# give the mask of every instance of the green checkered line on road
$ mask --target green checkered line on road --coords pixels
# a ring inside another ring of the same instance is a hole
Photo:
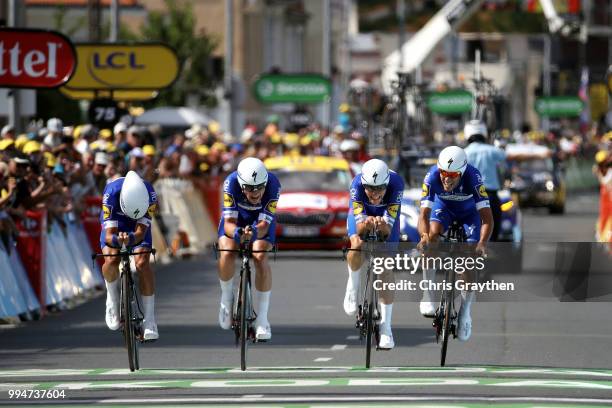
[[[489,407],[502,408],[601,408],[601,405],[581,404],[574,403],[570,404],[523,403],[511,404],[490,402],[484,403],[452,403],[448,402],[432,403],[426,403],[418,402],[410,403],[404,402],[400,403],[394,402],[378,402],[376,403],[349,403],[333,404],[333,408],[370,408],[375,407],[396,408],[430,408],[485,408]],[[316,404],[273,404],[267,403],[263,406],[267,408],[309,408],[330,407],[330,403]],[[55,408],[67,407],[74,408],[91,408],[91,405],[59,405],[53,404]],[[133,405],[110,404],[105,402],[103,406],[106,408],[117,408],[132,407]],[[224,404],[223,408],[244,408],[246,404]],[[155,408],[176,407],[176,405],[155,404]],[[201,404],[188,404],[180,404],[181,407],[201,407]],[[40,407],[32,405],[20,405],[21,408],[32,407]]]
[[[5,383],[0,383],[0,392],[12,389],[34,389],[94,390],[99,389],[107,390],[128,389],[169,389],[192,388],[256,388],[307,387],[311,388],[322,387],[371,387],[416,386],[420,387],[429,386],[494,387],[549,388],[595,390],[612,390],[612,381],[590,380],[570,380],[548,379],[463,377],[459,378],[440,377],[436,378],[307,378],[257,379],[223,379],[159,380],[118,380],[110,381],[104,380],[84,381]]]
[[[612,370],[600,369],[541,368],[533,367],[503,367],[497,366],[467,367],[379,367],[368,369],[361,367],[259,367],[249,368],[246,373],[237,368],[189,368],[167,369],[143,369],[133,373],[126,369],[28,369],[0,370],[0,378],[56,377],[69,376],[111,376],[120,375],[143,376],[169,376],[202,375],[244,374],[252,373],[287,374],[296,374],[355,373],[366,372],[371,373],[458,374],[477,374],[539,376],[544,375],[555,376],[612,378]]]

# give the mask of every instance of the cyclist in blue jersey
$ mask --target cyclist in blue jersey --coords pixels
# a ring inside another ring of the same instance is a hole
[[[104,255],[117,254],[123,245],[133,248],[133,252],[149,251],[152,247],[151,218],[156,211],[157,195],[151,184],[141,179],[135,171],[129,171],[126,176],[115,180],[106,185],[103,193],[102,210],[100,216],[102,227],[100,238],[100,246]],[[149,262],[150,254],[135,255],[135,264],[140,277],[140,291],[144,307],[144,341],[158,340],[159,336],[154,313],[154,298],[155,286],[154,275]],[[107,289],[106,312],[106,323],[110,330],[116,330],[120,328],[119,313],[119,257],[105,257],[102,269]]]
[[[401,213],[401,203],[404,187],[404,182],[398,174],[389,170],[387,165],[379,159],[371,159],[363,165],[362,172],[355,177],[352,182],[350,192],[349,212],[347,222],[348,233],[352,249],[359,249],[362,245],[362,236],[375,229],[386,237],[386,242],[399,242],[400,230],[400,223],[397,216]],[[365,261],[359,251],[349,251],[347,257],[349,274],[343,306],[345,311],[349,315],[355,315],[357,308],[357,294],[359,287],[360,274]],[[386,291],[381,294],[380,308],[381,312],[379,348],[388,350],[394,348],[394,342],[391,327],[393,300],[393,292]]]
[[[465,151],[457,146],[449,146],[441,151],[439,155],[437,165],[432,166],[424,179],[418,228],[421,238],[419,244],[420,248],[426,247],[431,241],[438,241],[440,235],[446,231],[453,221],[458,221],[463,225],[467,238],[467,242],[476,243],[476,254],[486,256],[486,245],[493,228],[493,219],[487,193],[480,172],[468,163]],[[474,292],[462,290],[461,295],[462,300],[458,318],[458,338],[463,341],[468,340],[471,334],[471,321],[470,308],[474,298]],[[421,313],[426,316],[433,316],[435,312],[435,307],[429,290],[425,290],[420,306]],[[435,270],[423,271],[425,280],[435,280]]]
[[[219,224],[218,233],[219,248],[224,250],[235,249],[247,239],[251,242],[254,251],[270,251],[275,243],[275,215],[281,187],[280,183],[274,174],[268,173],[263,163],[258,158],[245,158],[239,163],[238,168],[225,179],[223,187],[223,198],[222,217]],[[255,321],[255,334],[257,340],[267,340],[271,338],[271,329],[268,320],[268,313],[271,290],[271,270],[266,252],[252,254],[256,272],[254,294],[254,304],[257,317]],[[221,292],[219,315],[219,323],[222,329],[231,329],[231,315],[233,300],[233,279],[235,268],[236,252],[220,252],[219,273]]]

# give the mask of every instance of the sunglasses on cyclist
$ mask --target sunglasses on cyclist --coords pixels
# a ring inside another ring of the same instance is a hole
[[[246,192],[255,192],[263,189],[266,187],[266,183],[260,183],[262,184],[254,185],[243,185],[242,190]]]
[[[365,189],[373,192],[377,192],[384,191],[387,187],[387,185],[383,185],[385,184],[376,186],[370,185],[364,185],[364,187]]]
[[[442,177],[449,178],[457,178],[461,176],[461,173],[459,172],[451,172],[443,170],[440,170],[440,173]]]

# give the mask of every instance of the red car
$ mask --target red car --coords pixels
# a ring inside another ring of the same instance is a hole
[[[276,236],[280,249],[337,249],[343,247],[347,232],[346,223],[348,211],[350,184],[353,176],[348,163],[345,159],[320,156],[282,156],[265,160],[266,168],[277,176],[281,184],[281,194],[277,207],[277,223]]]

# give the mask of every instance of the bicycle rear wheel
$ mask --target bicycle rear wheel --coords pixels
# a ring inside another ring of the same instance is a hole
[[[247,355],[248,326],[248,317],[247,312],[249,309],[249,275],[247,271],[243,271],[241,275],[240,290],[240,339],[241,361],[241,370],[246,371]]]
[[[129,367],[132,372],[138,369],[136,343],[134,334],[134,330],[132,318],[131,291],[129,279],[129,270],[123,270],[121,274],[121,311],[123,319],[123,332],[128,353]]]

